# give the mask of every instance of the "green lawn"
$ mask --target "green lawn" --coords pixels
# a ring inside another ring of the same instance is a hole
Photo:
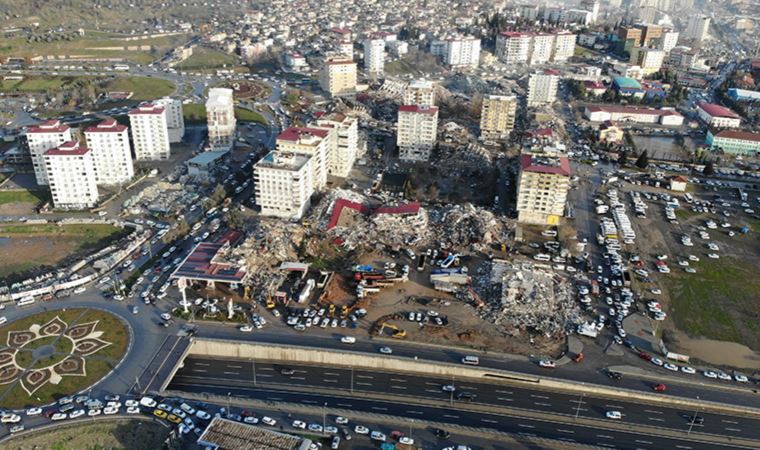
[[[739,260],[725,256],[716,260],[706,258],[691,265],[697,270],[697,274],[690,274],[677,270],[665,279],[671,299],[671,314],[678,328],[694,337],[704,337],[741,343],[756,350],[760,349],[760,326],[756,319],[760,314],[760,280],[757,276],[758,270],[754,263],[743,259]]]
[[[0,205],[14,203],[31,203],[37,205],[49,200],[49,193],[45,191],[10,190],[2,190],[0,193]]]
[[[252,122],[256,122],[267,125],[266,119],[258,112],[242,108],[235,108],[235,113],[237,120],[241,121]]]
[[[192,56],[173,67],[178,70],[187,70],[210,69],[235,66],[236,58],[232,55],[223,52],[219,50],[202,47],[194,47]]]
[[[39,235],[52,235],[64,237],[76,237],[79,244],[83,247],[87,247],[97,243],[104,239],[115,237],[126,232],[122,229],[106,224],[78,224],[66,225],[44,224],[23,224],[21,225],[11,224],[0,225],[0,235],[24,235],[28,236]]]
[[[23,80],[0,80],[0,91],[5,92],[43,92],[49,90],[54,91],[64,89],[71,89],[76,82],[88,79],[90,80],[94,79],[93,77],[71,76],[24,76]]]
[[[175,85],[171,81],[163,79],[150,77],[118,77],[105,84],[104,88],[109,91],[122,91],[133,92],[132,100],[153,100],[170,95],[175,91]]]
[[[206,123],[206,116],[205,105],[199,104],[183,104],[183,116],[186,122],[193,123]],[[266,119],[258,112],[236,107],[235,109],[235,113],[237,120],[247,122],[258,122],[263,124],[267,124]]]

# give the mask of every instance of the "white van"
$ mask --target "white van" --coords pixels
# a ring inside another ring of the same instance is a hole
[[[468,365],[479,365],[479,358],[476,356],[471,355],[467,355],[461,359],[462,363]]]
[[[547,254],[536,254],[533,258],[534,260],[548,262],[546,261],[550,261],[551,257]]]
[[[17,301],[17,306],[22,307],[20,306],[25,306],[33,304],[35,300],[33,296],[27,296]]]

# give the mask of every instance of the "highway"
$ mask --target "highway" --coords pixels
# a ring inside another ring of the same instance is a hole
[[[288,366],[296,371],[292,376],[282,376],[279,371],[283,366],[263,362],[255,363],[257,385],[253,385],[254,365],[248,360],[218,360],[203,358],[189,358],[170,385],[169,390],[252,398],[366,412],[474,427],[488,428],[499,431],[615,448],[639,448],[646,449],[679,448],[684,449],[733,448],[703,441],[702,433],[730,434],[754,439],[759,433],[751,428],[757,422],[741,418],[699,413],[706,418],[702,430],[696,424],[691,435],[675,438],[652,436],[652,429],[641,429],[639,425],[648,425],[671,431],[688,432],[689,421],[683,416],[689,413],[672,409],[585,397],[581,398],[535,390],[468,381],[461,384],[454,381],[458,388],[479,394],[472,406],[489,406],[489,412],[471,411],[460,407],[459,402],[440,389],[451,380],[355,370],[353,374],[354,395],[351,394],[351,370],[308,366]],[[612,408],[623,412],[623,420],[619,422],[604,419],[604,412]],[[498,409],[501,404],[527,410],[528,417]],[[440,401],[423,405],[403,401],[404,396]],[[565,415],[568,423],[560,423],[554,418],[540,416],[551,412]],[[364,392],[387,395],[388,399],[374,400],[362,396]],[[588,426],[588,418],[598,422],[599,426]],[[719,431],[726,427],[741,430],[735,432]],[[344,389],[345,395],[335,393],[334,389]],[[320,394],[319,388],[332,389]]]

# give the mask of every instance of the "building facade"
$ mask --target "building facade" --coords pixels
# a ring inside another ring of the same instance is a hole
[[[385,40],[380,38],[371,38],[366,40],[363,42],[364,54],[364,64],[366,72],[371,76],[382,75],[384,71],[385,53]]]
[[[256,163],[253,170],[254,176],[256,203],[260,206],[262,215],[294,220],[300,219],[304,214],[310,205],[310,199],[315,189],[313,179],[312,157],[307,155],[276,151],[272,151]]]
[[[55,208],[66,209],[84,209],[94,207],[99,199],[92,153],[85,147],[74,141],[68,141],[55,148],[47,150],[43,157],[51,195]]]
[[[518,221],[523,223],[543,225],[558,225],[564,211],[570,184],[571,170],[567,156],[527,154],[522,154],[521,159],[521,165],[518,180],[517,208],[518,212]]]
[[[550,104],[556,100],[557,91],[559,83],[559,74],[555,71],[546,70],[542,72],[538,72],[531,74],[528,84],[528,96],[527,103],[528,107]]]
[[[690,39],[698,43],[701,42],[707,38],[709,34],[709,28],[711,20],[708,16],[695,15],[690,17],[688,21],[684,36],[686,39]]]
[[[113,119],[108,119],[94,126],[86,128],[84,131],[87,147],[92,155],[96,181],[96,185],[117,185],[128,183],[134,175],[134,171],[128,132],[128,128]]]
[[[166,115],[166,110],[162,107],[151,104],[147,104],[132,110],[128,113],[136,161],[167,160],[170,158],[170,147]]]
[[[719,128],[738,128],[741,124],[741,117],[736,113],[730,109],[720,105],[707,103],[697,103],[697,112],[699,117],[704,123],[710,127]]]
[[[40,123],[27,129],[26,134],[27,142],[33,166],[36,179],[38,185],[48,185],[47,174],[44,158],[44,153],[51,148],[55,148],[64,143],[72,140],[71,128],[57,120],[49,120]]]
[[[434,85],[431,81],[423,80],[414,80],[405,88],[403,99],[403,104],[408,105],[431,106],[435,106],[435,96]]]
[[[507,138],[514,127],[517,105],[517,99],[515,96],[493,95],[488,95],[483,98],[481,110],[480,127],[480,133],[482,138],[487,139],[502,139]]]
[[[234,94],[232,89],[220,88],[213,88],[209,90],[208,97],[205,105],[207,117],[208,139],[208,145],[210,150],[217,151],[231,150],[234,143],[236,127],[236,122],[234,106]]]
[[[315,190],[319,190],[326,186],[330,158],[331,142],[338,137],[330,135],[335,131],[320,128],[306,127],[290,127],[282,132],[276,139],[276,151],[283,153],[292,153],[310,156],[311,160],[313,187]]]
[[[318,128],[325,127],[329,127],[335,130],[335,141],[328,155],[328,165],[330,174],[340,177],[348,177],[357,157],[359,140],[358,129],[358,119],[339,113],[333,113],[323,116],[317,119],[314,126]]]
[[[321,88],[332,96],[338,96],[356,93],[357,79],[357,67],[355,62],[349,59],[334,58],[326,60],[320,72],[319,82]]]
[[[434,106],[424,107],[416,105],[404,105],[399,107],[397,130],[397,145],[399,148],[399,157],[404,160],[411,161],[425,161],[429,160],[432,150],[435,145],[437,136],[438,114],[438,108]]]
[[[442,41],[434,41],[431,45],[431,54],[441,56],[443,63],[454,69],[461,69],[474,68],[479,65],[481,45],[480,39],[470,36],[455,36]]]
[[[164,107],[166,111],[169,140],[170,143],[180,143],[184,135],[185,129],[183,114],[182,101],[178,99],[174,99],[169,97],[165,97],[154,102],[159,106]]]
[[[723,130],[717,131],[713,130],[709,130],[707,135],[706,142],[712,151],[721,151],[728,154],[747,156],[754,156],[760,153],[760,134],[756,133],[731,130]]]
[[[659,71],[662,67],[665,57],[665,51],[656,48],[640,47],[634,47],[630,53],[630,63],[639,66],[645,75],[649,75]]]

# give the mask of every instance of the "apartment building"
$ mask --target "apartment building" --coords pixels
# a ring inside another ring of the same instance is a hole
[[[618,28],[617,32],[622,51],[630,53],[630,50],[634,47],[640,46],[642,42],[642,37],[643,33],[642,29],[637,27],[631,26],[623,26]]]
[[[665,30],[662,34],[658,48],[662,50],[667,54],[678,45],[678,40],[680,36],[679,32],[671,30]]]
[[[706,124],[710,127],[717,128],[738,128],[741,123],[741,117],[729,108],[716,104],[701,102],[697,104],[697,109],[698,117]]]
[[[599,0],[581,0],[580,5],[581,9],[591,12],[591,23],[593,24],[597,22],[599,16],[600,4]]]
[[[326,127],[335,129],[334,138],[334,142],[328,154],[328,165],[330,174],[340,177],[348,177],[357,157],[359,136],[358,131],[358,120],[341,113],[334,112],[320,117],[311,126],[318,128]]]
[[[180,99],[174,99],[169,97],[165,97],[155,101],[156,105],[163,107],[166,111],[166,115],[169,140],[170,143],[180,143],[185,133],[185,127],[183,115],[182,102]]]
[[[435,96],[434,85],[432,81],[424,80],[413,80],[405,89],[403,97],[403,104],[408,105],[431,106],[435,106]]]
[[[539,33],[505,32],[498,34],[496,42],[496,54],[500,61],[510,64],[526,63],[531,65],[552,62],[564,62],[574,55],[577,36],[567,31],[556,33]]]
[[[551,70],[542,71],[531,74],[528,84],[528,95],[527,104],[529,107],[553,103],[556,99],[557,91],[559,83],[559,72]]]
[[[55,208],[66,209],[84,209],[93,207],[97,204],[98,194],[92,151],[75,141],[68,141],[55,148],[51,148],[44,153],[43,158],[52,199]]]
[[[140,161],[161,160],[168,160],[170,156],[170,146],[165,108],[151,104],[146,104],[130,111],[128,114],[132,136],[133,146],[136,160]]]
[[[533,36],[531,33],[511,32],[502,32],[497,36],[496,43],[496,54],[499,60],[507,64],[514,64],[527,62],[530,57]]]
[[[364,40],[363,44],[364,52],[364,63],[365,71],[371,76],[382,75],[384,71],[385,53],[385,40],[381,38],[374,37]]]
[[[308,155],[276,151],[272,151],[254,165],[253,172],[256,204],[260,206],[262,215],[294,220],[299,220],[310,206],[310,199],[315,189],[313,178],[312,157]]]
[[[502,139],[506,138],[514,127],[517,105],[517,98],[514,96],[496,95],[488,95],[483,98],[481,110],[480,129],[480,134],[483,139]]]
[[[57,120],[48,120],[28,128],[26,132],[26,137],[36,179],[38,185],[48,185],[46,166],[43,155],[48,150],[59,146],[64,143],[72,140],[71,128]]]
[[[537,154],[523,153],[520,158],[520,171],[518,177],[518,190],[517,199],[518,221],[523,223],[543,225],[557,225],[563,215],[570,183],[571,172],[569,160],[566,156],[559,154]]]
[[[638,47],[634,47],[630,53],[630,64],[636,65],[640,67],[645,76],[658,72],[662,68],[665,57],[665,51],[656,48]]]
[[[332,96],[337,96],[355,93],[357,82],[357,66],[355,62],[349,59],[333,58],[325,61],[320,73],[319,82],[321,88]]]
[[[684,38],[693,40],[698,43],[701,42],[709,36],[709,28],[711,20],[708,16],[694,15],[689,18],[686,29],[684,33]]]
[[[331,141],[337,138],[330,135],[334,131],[322,128],[306,127],[290,127],[282,132],[276,139],[276,151],[283,153],[292,153],[310,156],[312,159],[311,165],[313,172],[312,178],[313,182],[313,186],[315,190],[320,190],[326,185],[330,159],[331,157],[330,148]]]
[[[528,61],[528,65],[542,64],[547,63],[551,60],[555,44],[555,36],[552,34],[534,34],[533,37],[531,50]]]
[[[707,134],[706,142],[712,151],[721,151],[727,154],[749,156],[755,156],[760,153],[760,134],[756,133],[733,130],[723,130],[717,131],[711,128]]]
[[[574,55],[577,37],[577,35],[569,32],[560,32],[555,35],[555,43],[552,56],[552,62],[564,62],[568,60]]]
[[[480,58],[481,42],[479,38],[468,36],[455,36],[442,41],[436,41],[431,44],[431,54],[442,56],[443,63],[454,69],[459,69],[474,68],[478,66]]]
[[[434,106],[404,105],[399,107],[397,129],[397,144],[399,148],[399,157],[404,160],[411,161],[427,161],[430,157],[433,148],[436,142],[437,135],[438,115],[438,108]]]
[[[682,125],[684,121],[684,117],[674,109],[670,108],[658,108],[601,104],[599,105],[586,105],[584,108],[584,115],[590,122],[605,122],[609,121],[622,123],[623,122],[631,122],[647,124],[659,124],[665,126],[678,126]]]
[[[129,182],[134,175],[134,171],[128,132],[128,127],[119,123],[113,119],[108,119],[96,125],[89,127],[84,130],[87,147],[92,155],[95,177],[97,185],[119,185]]]
[[[216,151],[223,151],[232,149],[235,137],[236,123],[233,90],[225,88],[213,88],[209,90],[208,97],[205,105],[207,117],[208,139],[208,145],[211,150]]]

